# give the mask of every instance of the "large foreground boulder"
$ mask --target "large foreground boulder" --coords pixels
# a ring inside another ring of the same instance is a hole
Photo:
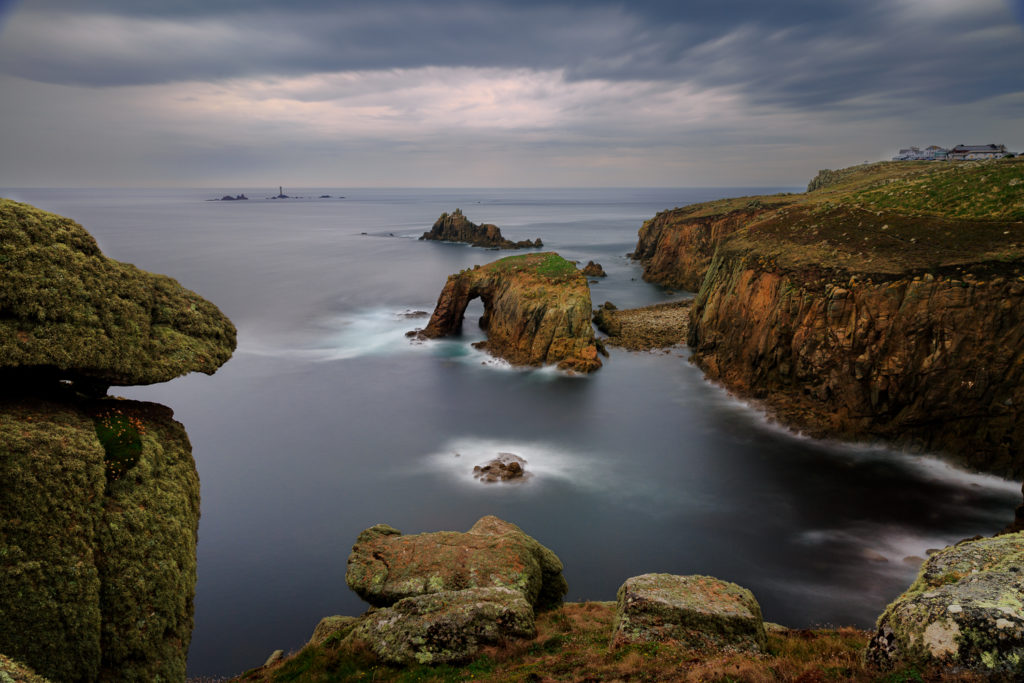
[[[481,646],[511,638],[533,638],[536,634],[533,609],[520,592],[511,588],[492,587],[439,592],[402,599],[392,606],[367,612],[348,638],[365,642],[378,658],[385,662],[398,665],[419,664],[441,664],[465,661],[473,658]]]
[[[506,587],[520,592],[531,606],[540,609],[551,608],[560,604],[568,586],[562,574],[562,563],[554,553],[514,525],[492,516],[481,517],[467,533],[445,531],[405,536],[392,527],[381,524],[365,530],[360,534],[348,559],[346,578],[347,585],[372,606],[387,606],[405,598],[440,592],[485,587]]]
[[[935,554],[925,562],[917,579],[906,592],[889,605],[878,621],[876,634],[870,644],[866,655],[869,662],[885,669],[901,665],[927,666],[936,664],[958,670],[1017,680],[1024,678],[1024,532],[959,543]]]
[[[4,282],[0,292],[0,370],[6,378],[7,391],[15,380],[26,385],[40,378],[78,380],[105,386],[150,384],[165,381],[195,371],[211,374],[230,357],[235,347],[236,329],[217,307],[167,276],[153,274],[103,256],[94,238],[72,220],[20,203],[0,198],[0,270]]]
[[[677,641],[689,647],[702,650],[725,650],[761,653],[765,649],[766,638],[760,606],[750,591],[735,584],[712,577],[695,575],[646,574],[628,579],[618,590],[616,615],[611,643],[612,647],[638,642]]]

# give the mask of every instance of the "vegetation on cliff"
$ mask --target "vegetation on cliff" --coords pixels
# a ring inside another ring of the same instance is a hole
[[[660,215],[641,230],[636,254],[645,261],[645,277],[673,285],[699,281],[688,337],[694,362],[737,394],[762,400],[782,420],[813,435],[884,439],[921,449],[951,454],[967,465],[1005,475],[1024,476],[1024,413],[1024,362],[1020,351],[1024,332],[1024,171],[1024,160],[943,164],[887,162],[822,174],[807,194],[725,200]]]
[[[443,213],[429,231],[425,232],[419,239],[425,240],[467,243],[473,246],[504,249],[539,248],[544,245],[538,237],[535,241],[525,240],[514,242],[503,237],[499,228],[492,224],[474,224],[462,213],[461,209],[456,209],[452,214]]]
[[[587,281],[574,264],[551,252],[508,257],[449,276],[428,325],[421,333],[425,338],[437,338],[456,333],[461,329],[467,304],[478,296],[484,303],[484,314],[479,324],[487,333],[487,341],[481,345],[492,354],[519,365],[557,364],[559,368],[586,373],[602,367],[591,326],[590,295]]]
[[[3,368],[37,373],[45,368],[56,378],[91,381],[102,386],[147,384],[165,381],[193,371],[211,374],[230,357],[235,346],[236,330],[227,318],[212,304],[166,276],[152,274],[103,256],[93,237],[74,221],[21,203],[0,199],[0,268],[5,284],[0,290],[0,352]]]

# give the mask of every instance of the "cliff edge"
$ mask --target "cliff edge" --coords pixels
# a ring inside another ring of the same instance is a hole
[[[479,325],[487,331],[487,341],[480,345],[492,354],[517,365],[557,364],[559,368],[586,373],[597,370],[601,365],[591,323],[591,300],[586,279],[574,264],[551,252],[508,257],[449,276],[427,326],[420,334],[426,338],[437,338],[456,333],[461,329],[467,304],[477,297],[483,299],[484,313]]]
[[[947,164],[888,162],[829,172],[811,193],[720,201],[679,210],[674,224],[664,217],[642,228],[636,254],[645,261],[645,277],[678,287],[680,274],[701,279],[687,335],[694,363],[738,395],[759,400],[784,422],[814,435],[854,439],[877,438],[921,450],[949,454],[968,466],[1006,476],[1024,477],[1024,221],[1024,160]]]

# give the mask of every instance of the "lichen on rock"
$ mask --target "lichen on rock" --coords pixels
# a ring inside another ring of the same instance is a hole
[[[555,363],[562,369],[585,373],[591,372],[601,367],[590,319],[590,294],[586,279],[572,263],[551,252],[505,258],[449,276],[427,326],[419,335],[426,338],[439,338],[461,331],[466,308],[471,300],[479,297],[483,300],[485,312],[479,323],[487,331],[487,341],[480,346],[495,355],[517,365],[537,366]]]
[[[930,557],[909,589],[889,605],[878,621],[877,628],[866,653],[867,662],[883,669],[909,665],[925,666],[938,665],[1010,680],[1024,678],[1024,532],[964,542],[946,548]]]
[[[708,576],[685,576],[666,574],[646,574],[627,579],[618,591],[616,614],[611,642],[613,648],[630,643],[643,642],[676,641],[696,650],[761,652],[765,649],[766,637],[760,606],[750,591],[735,584]]]
[[[387,525],[377,525],[361,532],[349,556],[346,577],[347,586],[373,606],[388,606],[404,598],[440,592],[485,587],[506,587],[520,592],[530,605],[538,609],[552,608],[560,604],[568,586],[562,574],[562,563],[554,553],[514,525],[492,516],[486,516],[477,521],[467,533],[446,531],[406,535]]]

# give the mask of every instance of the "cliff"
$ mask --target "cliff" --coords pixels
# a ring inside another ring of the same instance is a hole
[[[503,237],[499,228],[492,224],[474,224],[465,217],[459,208],[452,213],[443,213],[428,232],[424,233],[419,239],[428,240],[467,243],[474,246],[505,249],[539,248],[544,245],[538,237],[535,241],[526,240],[514,242]]]
[[[428,325],[420,334],[427,338],[439,338],[460,331],[468,302],[478,297],[483,300],[484,312],[479,324],[487,333],[487,341],[481,345],[494,355],[519,365],[557,364],[559,368],[587,373],[601,367],[590,319],[591,315],[590,295],[586,279],[572,263],[551,252],[509,257],[449,276]]]
[[[183,680],[192,626],[196,566],[195,549],[199,512],[199,483],[187,435],[168,407],[101,397],[109,383],[161,381],[194,370],[211,373],[233,352],[235,328],[213,305],[169,280],[102,257],[92,238],[76,223],[22,204],[0,200],[0,256],[5,282],[0,301],[0,476],[0,630],[0,651],[53,680]]]
[[[1006,161],[960,164],[881,163],[833,173],[815,190],[750,214],[716,243],[693,306],[688,337],[693,362],[738,395],[759,400],[783,422],[817,436],[884,440],[918,449],[946,453],[969,466],[1007,476],[1024,477],[1024,345],[1024,161]],[[667,230],[658,243],[683,242],[691,227],[682,224]],[[731,217],[702,205],[689,209],[693,214],[712,213],[724,222]],[[690,264],[706,258],[706,250],[690,258]]]

